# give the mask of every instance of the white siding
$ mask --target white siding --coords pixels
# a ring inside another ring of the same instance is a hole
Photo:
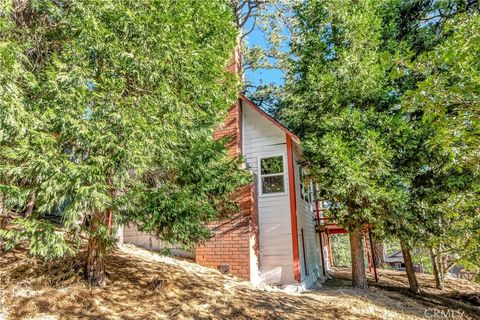
[[[148,249],[157,251],[168,250],[175,256],[181,256],[185,257],[194,258],[194,251],[185,250],[179,245],[172,245],[165,243],[151,235],[147,233],[139,231],[135,225],[128,225],[123,228],[123,243],[129,243]]]
[[[320,247],[318,237],[315,230],[315,223],[314,219],[315,215],[313,209],[314,202],[311,204],[301,198],[300,181],[300,168],[298,161],[301,156],[299,148],[295,145],[294,152],[295,182],[297,205],[297,217],[298,237],[302,284],[303,283],[306,287],[311,287],[317,278],[321,275],[322,271],[320,255]],[[303,252],[303,244],[305,247],[305,258]],[[304,241],[302,245],[302,228],[303,230],[303,239]],[[306,264],[307,270],[305,270],[305,260],[306,258]]]
[[[262,282],[284,284],[294,282],[291,226],[290,215],[290,207],[288,191],[288,163],[286,157],[286,138],[285,133],[250,107],[244,104],[243,108],[243,152],[247,166],[253,173],[257,184],[258,162],[260,157],[284,156],[285,187],[286,193],[278,195],[259,195],[261,187],[257,187],[259,226],[259,277]]]

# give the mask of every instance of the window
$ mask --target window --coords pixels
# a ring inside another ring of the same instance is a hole
[[[304,185],[304,177],[303,168],[301,167],[299,167],[299,172],[300,190],[300,195],[301,199],[305,200]]]
[[[310,181],[308,190],[309,198],[308,202],[310,203],[314,203],[315,201],[315,197],[314,186],[313,181]]]
[[[299,171],[300,189],[300,195],[301,199],[306,200],[304,201],[310,202],[309,187],[304,187],[309,184],[308,183],[305,176],[305,172],[303,168],[304,167],[299,167]]]
[[[274,156],[276,157],[262,158],[260,160],[260,172],[261,194],[266,194],[285,193],[284,165],[283,156]]]

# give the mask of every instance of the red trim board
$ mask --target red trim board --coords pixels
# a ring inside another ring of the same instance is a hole
[[[287,155],[288,163],[289,189],[290,207],[291,221],[292,237],[293,255],[294,277],[296,281],[300,282],[301,280],[299,257],[298,237],[297,218],[296,193],[295,186],[294,163],[293,154],[292,137],[288,134],[286,134]]]

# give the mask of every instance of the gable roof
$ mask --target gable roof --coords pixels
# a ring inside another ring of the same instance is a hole
[[[296,142],[298,144],[300,144],[300,140],[298,136],[297,136],[279,122],[262,110],[251,101],[243,95],[239,93],[239,98],[254,110],[256,111],[265,118],[280,129],[290,136],[292,140]]]
[[[404,260],[402,251],[397,251],[393,253],[385,256],[384,261],[387,262],[404,262]]]

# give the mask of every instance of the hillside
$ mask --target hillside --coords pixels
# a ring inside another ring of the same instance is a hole
[[[106,289],[90,288],[82,281],[77,261],[71,259],[58,263],[45,264],[28,258],[20,251],[11,252],[0,257],[0,319],[186,319],[363,319],[424,319],[425,310],[429,308],[443,308],[438,305],[415,299],[398,291],[373,286],[366,292],[350,289],[347,285],[335,280],[313,291],[301,294],[288,293],[270,286],[256,287],[247,282],[221,274],[217,271],[201,267],[193,263],[163,256],[149,251],[130,246],[125,246],[109,255],[107,268],[110,282]],[[345,270],[339,270],[339,277],[346,276]],[[470,312],[470,318],[476,317]]]

